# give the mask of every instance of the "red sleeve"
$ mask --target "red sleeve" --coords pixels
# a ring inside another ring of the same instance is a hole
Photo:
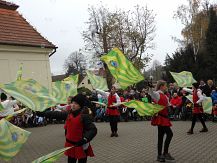
[[[174,98],[173,97],[170,101],[170,102],[172,105],[176,105],[175,102]]]
[[[124,102],[124,98],[122,97],[120,97],[121,102]]]
[[[182,98],[180,96],[178,99],[178,106],[181,106],[182,104]]]

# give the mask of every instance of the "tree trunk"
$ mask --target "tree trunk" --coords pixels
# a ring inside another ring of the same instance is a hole
[[[104,63],[105,72],[106,74],[106,78],[109,90],[111,89],[113,83],[112,82],[113,77],[110,72],[107,65]],[[107,38],[106,32],[106,28],[104,27],[102,35],[103,39],[103,46],[104,54],[107,54],[109,49],[108,50],[108,45],[107,41],[106,37]]]

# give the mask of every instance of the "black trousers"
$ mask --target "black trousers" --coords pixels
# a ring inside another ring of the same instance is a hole
[[[200,113],[198,114],[193,114],[192,121],[191,130],[193,131],[195,125],[198,117],[198,119],[199,119],[203,127],[203,128],[207,128],[205,124],[205,122],[202,115],[204,114]]]
[[[77,159],[69,157],[68,158],[68,163],[76,163],[77,161]],[[78,159],[78,163],[86,163],[87,162],[87,158],[82,158],[84,159]]]
[[[118,129],[117,125],[118,123],[119,116],[109,116],[109,120],[112,134],[113,133],[117,133]]]
[[[169,146],[173,136],[173,133],[170,127],[168,126],[158,126],[158,155],[161,155],[162,153],[163,142],[164,136],[166,133],[166,137],[164,145],[164,152],[163,152],[164,154],[168,153]]]

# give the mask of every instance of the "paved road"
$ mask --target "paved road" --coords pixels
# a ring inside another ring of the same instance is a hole
[[[89,158],[88,162],[91,163],[154,163],[156,159],[157,129],[151,126],[149,122],[144,121],[140,122],[125,122],[119,123],[119,138],[110,138],[110,131],[108,123],[97,123],[98,133],[96,137],[92,143],[96,157],[92,158]],[[202,125],[198,122],[196,125],[194,135],[187,135],[186,132],[189,128],[191,122],[175,121],[177,122],[173,122],[173,129],[174,135],[169,152],[176,158],[177,163],[217,163],[217,123],[207,122],[207,125],[209,129],[209,133],[198,133]],[[32,134],[20,152],[10,163],[29,163],[33,160],[41,156],[63,147],[64,141],[63,125],[57,124],[55,125],[49,125],[45,127],[32,128],[28,129]],[[66,163],[66,157],[64,155],[57,163]],[[1,159],[0,163],[4,163]]]

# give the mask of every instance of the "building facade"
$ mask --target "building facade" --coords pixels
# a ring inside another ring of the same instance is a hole
[[[15,81],[17,71],[19,67],[20,63],[23,63],[23,78],[26,79],[30,78],[34,79],[40,83],[48,88],[51,88],[51,74],[49,58],[55,52],[57,47],[47,40],[35,29],[18,13],[17,8],[20,6],[4,1],[0,0],[0,83],[7,83]]]

